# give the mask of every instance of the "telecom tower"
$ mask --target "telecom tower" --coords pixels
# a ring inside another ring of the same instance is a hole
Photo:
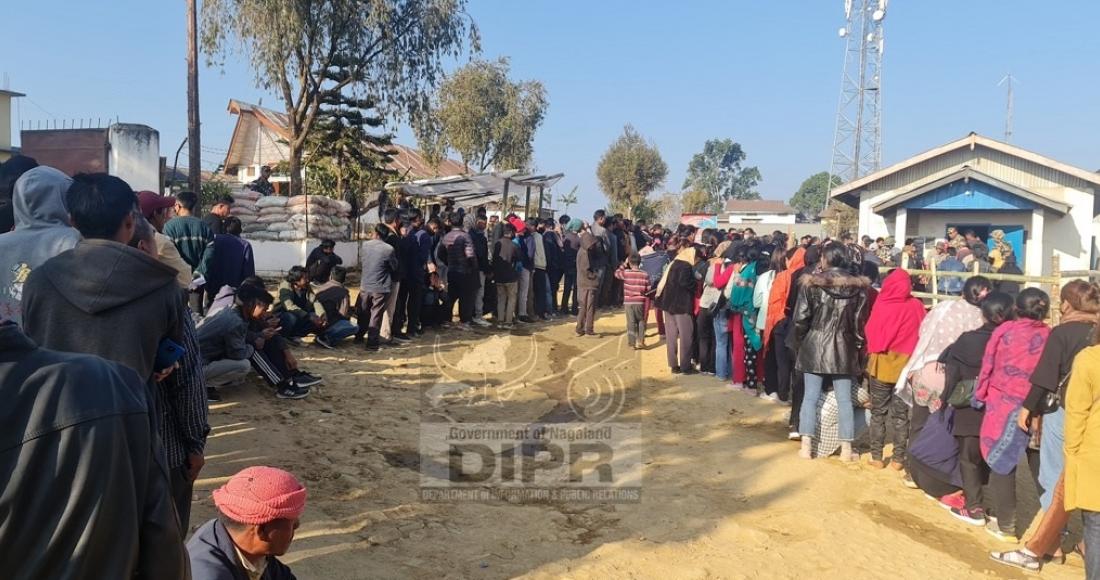
[[[884,22],[888,0],[844,0],[846,23],[837,33],[846,43],[842,86],[839,100],[830,173],[839,177],[843,184],[880,169],[882,134],[881,99],[881,79],[884,44]],[[832,186],[830,181],[830,194],[826,199],[826,208],[830,202]]]

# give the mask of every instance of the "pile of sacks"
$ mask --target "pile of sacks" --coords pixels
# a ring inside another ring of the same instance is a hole
[[[319,239],[346,240],[349,233],[351,207],[349,203],[322,196],[302,195],[292,197],[264,196],[246,188],[232,194],[235,200],[230,214],[241,220],[245,239],[268,241],[297,241],[309,238]]]

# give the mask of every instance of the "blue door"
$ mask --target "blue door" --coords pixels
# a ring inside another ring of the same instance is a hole
[[[1025,231],[1023,226],[1015,225],[1002,226],[992,225],[990,231],[999,229],[1005,232],[1005,240],[1013,249],[1017,265],[1023,270],[1025,261]],[[991,250],[994,246],[992,238],[988,238],[987,244]]]

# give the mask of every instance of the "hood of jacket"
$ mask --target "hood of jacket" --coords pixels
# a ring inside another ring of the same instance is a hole
[[[63,227],[71,230],[69,214],[64,202],[64,195],[73,181],[59,170],[46,166],[39,166],[25,173],[15,184],[12,200],[16,230],[24,229],[54,227]]]
[[[41,266],[43,273],[62,296],[75,307],[84,312],[94,314],[126,304],[151,293],[167,285],[174,285],[176,273],[174,269],[138,250],[113,241],[93,239],[83,241],[70,251],[60,254]]]
[[[851,298],[870,287],[870,279],[860,276],[854,276],[844,270],[837,268],[831,268],[824,271],[802,276],[799,282],[802,286],[810,288],[816,287],[820,288],[830,295],[836,298]]]
[[[912,297],[912,285],[911,278],[905,270],[899,268],[890,272],[883,281],[876,300],[879,302],[902,302]]]

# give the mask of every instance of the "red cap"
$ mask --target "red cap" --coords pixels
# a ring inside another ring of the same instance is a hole
[[[147,219],[152,219],[153,214],[157,211],[166,208],[171,207],[175,205],[175,198],[171,196],[163,196],[150,191],[142,191],[137,194],[141,213]]]

